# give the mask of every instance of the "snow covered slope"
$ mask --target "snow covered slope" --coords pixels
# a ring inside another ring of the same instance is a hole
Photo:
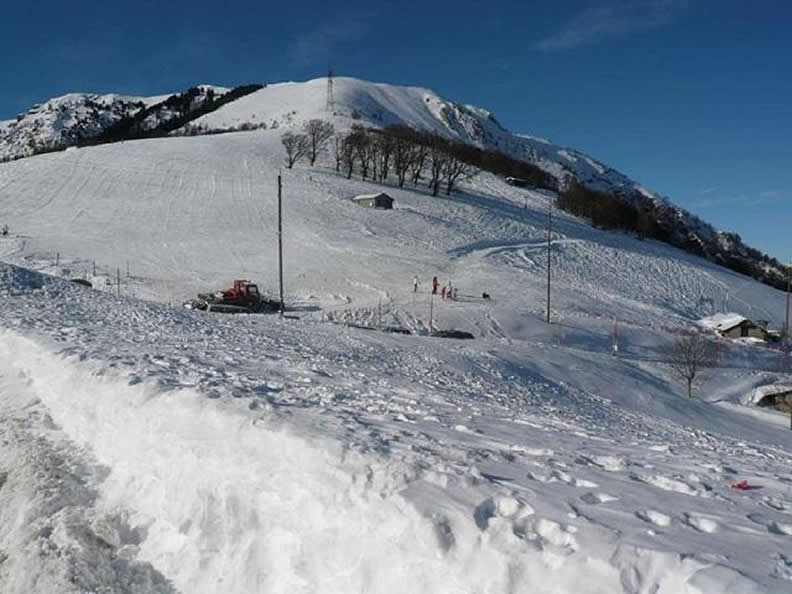
[[[427,131],[433,131],[456,140],[499,151],[536,165],[552,175],[559,187],[571,177],[590,188],[620,197],[660,224],[669,242],[739,271],[763,278],[780,287],[787,273],[780,263],[744,245],[738,235],[720,231],[656,193],[648,190],[622,173],[583,153],[533,136],[512,133],[502,126],[488,110],[447,100],[428,89],[376,83],[345,77],[335,77],[333,106],[327,106],[327,78],[321,78],[301,83],[274,84],[230,102],[219,109],[186,124],[180,133],[189,134],[267,127],[272,129],[298,125],[309,118],[329,119],[342,129],[356,123],[379,127],[394,124],[403,124]],[[112,122],[137,110],[140,104],[121,98],[71,95],[35,107],[18,122],[0,124],[0,160],[30,155],[49,148],[69,146],[82,138],[94,136]],[[164,113],[156,116],[156,121],[169,116]],[[202,94],[211,87],[203,85]],[[228,91],[214,86],[215,91]]]
[[[784,294],[665,244],[598,230],[565,213],[555,213],[551,240],[553,325],[544,324],[547,209],[552,193],[510,187],[493,175],[481,174],[449,198],[433,198],[421,187],[400,188],[337,175],[326,157],[315,166],[283,170],[279,127],[212,136],[142,140],[69,150],[0,164],[0,223],[9,223],[11,235],[0,239],[0,259],[23,267],[0,264],[0,437],[16,445],[0,454],[0,590],[16,594],[41,584],[53,591],[186,592],[639,592],[788,592],[792,576],[791,433],[782,414],[749,415],[738,403],[759,386],[783,381],[777,350],[721,341],[722,361],[686,399],[665,360],[675,334],[718,309],[781,323]],[[285,286],[293,320],[262,316],[217,317],[177,307],[196,292],[222,288],[235,278],[252,278],[272,293],[277,288],[276,179],[280,172],[284,182]],[[396,200],[392,212],[360,208],[349,197],[385,190]],[[430,307],[435,328],[470,330],[476,340],[454,341],[428,336]],[[434,275],[458,288],[457,301],[432,299],[427,290]],[[98,292],[29,270],[91,279]],[[347,326],[399,326],[414,333],[405,337]],[[253,101],[257,92],[206,117]],[[744,492],[729,487],[742,478],[754,487]]]
[[[677,206],[658,193],[650,191],[624,174],[581,152],[543,139],[523,134],[514,134],[502,126],[489,110],[444,99],[429,89],[376,83],[338,76],[333,83],[333,106],[327,109],[327,78],[321,78],[302,83],[284,83],[271,85],[196,121],[206,130],[238,129],[243,125],[293,126],[311,118],[329,119],[342,129],[358,122],[376,128],[398,123],[427,131],[432,131],[462,142],[500,151],[518,159],[532,163],[551,174],[561,187],[569,176],[592,189],[618,196],[659,222],[674,245],[687,247],[715,262],[743,271],[750,270],[779,285],[783,283],[787,273],[780,263],[762,255],[743,244],[739,236],[717,230],[691,213]]]
[[[639,402],[654,389],[644,384],[648,367],[612,362],[610,354],[535,339],[520,345],[496,340],[457,342],[419,336],[381,334],[310,320],[283,320],[268,316],[213,316],[102,293],[12,267],[0,266],[0,391],[5,408],[0,434],[15,445],[0,454],[0,549],[6,550],[0,584],[10,594],[48,588],[59,592],[787,593],[792,576],[792,433],[748,418],[717,430],[704,428],[728,421],[732,413],[679,400],[686,422],[633,413],[597,394],[613,393],[614,383]],[[581,391],[566,382],[598,368],[612,386]],[[731,481],[747,479],[754,490],[734,491]],[[563,382],[544,371],[564,366]],[[576,342],[590,333],[571,330]],[[12,523],[14,515],[25,514],[26,522]]]
[[[599,189],[638,188],[626,176],[577,151],[560,147],[542,139],[513,134],[503,127],[487,109],[445,100],[429,89],[370,82],[348,77],[334,77],[333,82],[333,107],[327,110],[327,78],[321,78],[301,83],[282,83],[270,85],[195,121],[211,130],[227,129],[246,123],[267,123],[270,128],[294,125],[311,118],[331,119],[343,126],[359,123],[381,127],[393,124],[403,124],[419,129],[436,132],[470,144],[500,150],[517,158],[537,163],[560,180],[567,172]]]
[[[71,93],[34,106],[25,113],[18,115],[15,120],[0,122],[0,162],[16,159],[71,146],[83,140],[95,137],[115,124],[134,115],[142,109],[154,106],[168,99],[172,94],[147,97],[136,97],[108,94]],[[174,116],[166,107],[150,115],[141,125],[145,128],[152,128]],[[229,89],[210,85],[200,85],[196,99],[199,103],[210,91],[214,96],[226,93]]]

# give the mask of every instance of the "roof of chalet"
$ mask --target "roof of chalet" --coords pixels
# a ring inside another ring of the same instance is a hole
[[[758,404],[764,397],[792,393],[792,385],[788,384],[772,384],[768,385],[760,386],[741,396],[740,400],[741,404]]]
[[[361,200],[374,199],[380,197],[384,197],[388,199],[393,200],[394,199],[384,192],[378,192],[380,193],[368,194],[358,195],[352,198],[357,201]]]
[[[741,315],[733,312],[731,313],[717,313],[701,319],[697,323],[702,327],[720,332],[724,332],[732,329],[749,320]]]

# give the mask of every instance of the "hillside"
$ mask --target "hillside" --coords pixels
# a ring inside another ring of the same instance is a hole
[[[110,94],[101,95],[84,93],[71,93],[34,106],[26,112],[18,115],[16,119],[0,122],[0,162],[22,158],[84,144],[100,141],[122,140],[126,137],[143,137],[147,131],[155,131],[172,120],[182,120],[190,113],[229,93],[230,89],[209,85],[201,85],[185,92],[151,97],[133,97]],[[125,136],[119,134],[117,129],[122,129]]]
[[[722,309],[781,325],[786,297],[780,291],[661,242],[598,229],[569,213],[555,212],[551,245],[553,324],[545,324],[546,222],[553,191],[516,188],[483,171],[449,196],[432,197],[424,186],[372,182],[336,173],[331,157],[285,169],[280,134],[325,108],[321,83],[299,103],[287,85],[271,85],[191,122],[220,130],[253,120],[268,124],[248,132],[135,140],[66,150],[0,164],[0,210],[12,233],[0,240],[0,437],[10,446],[0,451],[0,589],[14,594],[31,591],[111,591],[143,593],[372,592],[721,593],[786,592],[792,582],[792,497],[789,492],[792,439],[788,416],[739,404],[760,386],[789,383],[777,350],[738,341],[719,341],[721,362],[700,379],[690,400],[668,364],[669,345],[699,317]],[[224,288],[235,278],[252,278],[271,294],[277,290],[277,175],[283,176],[285,289],[290,316],[213,316],[179,307],[194,292]],[[439,121],[423,90],[361,84],[369,95],[354,98],[358,115],[342,113],[353,89],[338,81],[334,124],[340,129],[371,117],[372,104],[415,126]],[[360,208],[349,197],[384,190],[396,200],[392,212]],[[428,288],[434,275],[458,288],[457,301],[431,298]],[[475,340],[461,341],[430,337],[430,307],[434,328],[468,330]],[[382,325],[407,329],[409,336],[363,329]],[[97,291],[64,281],[74,277],[90,279]],[[729,485],[745,478],[752,488],[740,492]]]
[[[718,230],[659,194],[648,190],[622,173],[579,151],[540,138],[509,132],[488,110],[443,99],[431,90],[369,82],[338,76],[333,81],[333,106],[327,109],[327,78],[321,78],[302,83],[271,84],[251,93],[257,86],[239,87],[228,94],[227,89],[202,86],[201,98],[209,88],[227,96],[206,110],[207,114],[179,115],[186,124],[171,133],[174,126],[167,126],[166,131],[173,134],[204,134],[245,129],[290,129],[311,118],[330,120],[341,130],[356,124],[377,127],[399,124],[425,131],[434,132],[461,142],[502,152],[514,158],[536,165],[551,175],[554,187],[565,187],[572,178],[584,186],[629,204],[634,210],[634,219],[647,218],[653,222],[651,236],[779,288],[785,287],[787,270],[780,262],[744,244],[738,235]],[[146,124],[119,127],[118,119],[133,119],[136,103],[124,102],[114,96],[107,110],[96,111],[97,101],[85,96],[67,96],[37,107],[17,121],[0,125],[0,159],[23,156],[76,144],[89,137],[101,142],[162,135],[141,133]],[[150,126],[159,126],[173,116],[172,109],[165,105],[146,118]],[[87,111],[81,106],[87,99],[94,111]],[[591,195],[587,200],[598,202],[597,195]],[[114,121],[116,126],[101,136]],[[58,114],[53,122],[52,110]],[[42,109],[46,115],[42,125]]]

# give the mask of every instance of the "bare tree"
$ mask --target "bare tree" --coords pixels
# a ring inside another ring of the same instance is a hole
[[[393,147],[393,167],[397,177],[399,187],[403,187],[406,179],[407,174],[413,161],[416,157],[417,150],[415,145],[409,140],[405,138],[395,137]]]
[[[447,153],[445,152],[446,146],[445,140],[437,134],[432,134],[429,138],[428,144],[430,164],[430,175],[429,186],[433,196],[437,196],[443,179],[443,172],[445,168],[448,157]]]
[[[303,123],[302,130],[308,141],[308,150],[307,152],[311,166],[314,165],[318,155],[325,149],[327,143],[334,133],[334,127],[332,123],[318,119],[312,119]]]
[[[281,141],[286,151],[286,159],[287,167],[291,169],[295,163],[306,155],[309,147],[309,139],[303,134],[299,134],[289,131],[282,135]]]
[[[475,176],[479,172],[474,166],[462,160],[457,156],[452,154],[448,154],[443,165],[442,175],[446,188],[446,195],[450,195],[457,181],[469,179]]]
[[[695,382],[702,370],[716,366],[718,359],[717,345],[709,338],[698,332],[687,332],[677,336],[674,343],[669,350],[669,365],[674,372],[687,386],[688,397],[692,397],[692,389]]]
[[[339,134],[334,134],[332,144],[333,151],[333,155],[335,160],[335,168],[336,172],[340,172],[341,165],[344,161],[344,137]]]
[[[359,125],[353,125],[352,130],[347,138],[348,141],[353,148],[357,159],[360,164],[362,178],[367,179],[371,163],[371,153],[370,149],[371,139],[365,128]]]
[[[379,135],[377,143],[379,151],[380,167],[380,181],[384,181],[388,176],[390,172],[390,158],[393,153],[396,139],[386,132],[385,131]]]
[[[342,143],[342,160],[346,174],[347,179],[351,178],[353,172],[357,154],[356,148],[354,144],[354,139],[350,133],[349,135],[345,136]]]
[[[413,157],[409,166],[412,184],[417,185],[422,175],[427,158],[429,154],[429,150],[427,146],[421,143],[415,143],[414,148]]]
[[[369,135],[369,141],[366,146],[366,155],[368,163],[371,168],[372,180],[378,180],[378,170],[380,149],[380,145],[377,138]]]

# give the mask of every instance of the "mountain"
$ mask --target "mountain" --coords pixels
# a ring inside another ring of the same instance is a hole
[[[540,138],[510,132],[488,110],[443,99],[430,89],[367,82],[353,78],[337,77],[332,80],[332,106],[328,102],[328,82],[326,77],[305,82],[239,87],[230,93],[225,88],[201,86],[188,108],[175,111],[166,104],[173,96],[143,99],[114,96],[68,95],[35,107],[16,121],[0,125],[0,158],[15,158],[86,142],[104,142],[166,134],[191,135],[266,128],[286,130],[312,118],[329,119],[339,128],[347,129],[356,124],[379,128],[397,124],[438,134],[462,143],[502,152],[518,160],[533,164],[550,174],[556,187],[565,188],[571,178],[594,193],[580,199],[590,205],[572,211],[576,214],[604,211],[625,203],[630,208],[624,228],[657,238],[783,290],[788,271],[780,262],[744,244],[738,235],[718,230],[661,195],[648,190],[624,174],[583,153]],[[201,112],[194,109],[207,101]],[[139,116],[147,108],[145,119]]]
[[[595,227],[577,215],[555,209],[548,246],[547,208],[559,198],[551,189],[514,187],[489,170],[459,182],[454,193],[432,196],[425,184],[336,172],[332,151],[286,168],[281,134],[323,110],[326,93],[318,83],[310,94],[302,84],[278,99],[278,84],[247,95],[187,123],[216,131],[249,126],[252,130],[194,136],[186,129],[155,137],[86,145],[0,164],[0,222],[11,229],[0,241],[0,589],[9,594],[36,592],[132,592],[136,594],[294,592],[627,593],[646,592],[781,594],[790,584],[792,434],[787,414],[750,405],[756,393],[788,387],[788,359],[768,345],[704,335],[719,348],[718,366],[700,373],[690,397],[669,363],[678,337],[694,330],[697,318],[725,310],[778,327],[784,321],[784,293],[660,241]],[[179,306],[196,293],[221,290],[239,278],[253,279],[266,294],[278,295],[280,242],[287,315],[216,315]],[[409,90],[404,104],[370,83],[351,84],[413,125],[430,116]],[[335,114],[324,112],[338,130],[369,121],[363,96],[346,116],[346,90],[334,88]],[[395,200],[393,210],[362,208],[352,197],[384,191]],[[444,299],[429,290],[433,277],[458,289],[457,299]],[[442,339],[439,329],[469,332],[473,340]],[[233,112],[258,97],[256,113],[236,119]],[[278,187],[282,188],[282,227],[278,223]]]
[[[137,97],[107,94],[70,93],[36,105],[13,120],[0,122],[0,162],[21,158],[92,142],[105,142],[143,136],[149,132],[153,133],[171,121],[177,121],[177,127],[184,123],[183,118],[215,103],[229,93],[230,89],[209,85],[201,85],[180,93],[147,97]],[[206,112],[201,110],[196,116]]]

